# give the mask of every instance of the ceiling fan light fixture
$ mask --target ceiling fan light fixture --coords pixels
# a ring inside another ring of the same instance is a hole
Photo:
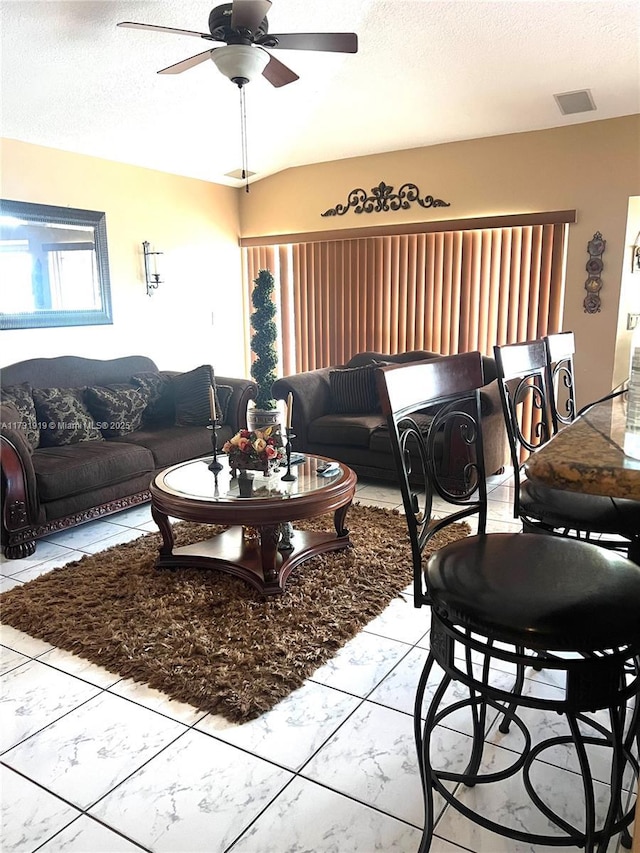
[[[257,46],[233,44],[214,49],[211,54],[211,58],[221,73],[240,86],[244,85],[263,72],[270,59],[269,53]]]

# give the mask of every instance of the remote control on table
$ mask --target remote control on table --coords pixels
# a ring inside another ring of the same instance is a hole
[[[328,477],[335,475],[339,472],[339,462],[332,462],[330,463],[322,463],[318,465],[316,470],[319,476]]]

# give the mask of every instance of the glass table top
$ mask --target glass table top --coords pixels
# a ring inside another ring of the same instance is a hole
[[[323,474],[318,469],[327,463],[326,459],[306,454],[304,461],[291,467],[291,472],[297,478],[293,481],[283,481],[282,477],[286,474],[286,464],[267,476],[259,471],[246,472],[247,477],[231,476],[226,455],[220,454],[217,459],[222,465],[222,471],[214,473],[208,467],[212,460],[211,456],[186,462],[173,466],[158,474],[155,480],[156,486],[165,492],[198,500],[217,502],[230,502],[243,500],[249,497],[254,500],[292,500],[324,489],[340,480],[344,473],[343,467],[337,462],[331,460],[331,468]]]

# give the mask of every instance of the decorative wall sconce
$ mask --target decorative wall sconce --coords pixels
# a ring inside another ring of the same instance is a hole
[[[640,231],[636,238],[635,244],[632,248],[632,266],[631,271],[632,273],[638,271],[640,272]]]
[[[147,295],[151,296],[154,290],[158,288],[159,284],[163,283],[158,269],[157,257],[164,253],[150,250],[150,244],[147,240],[142,242],[143,250]],[[151,268],[153,265],[153,272]]]

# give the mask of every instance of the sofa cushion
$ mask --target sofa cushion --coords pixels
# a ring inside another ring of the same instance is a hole
[[[120,439],[115,439],[116,442],[134,443],[139,446],[147,448],[153,456],[155,469],[164,468],[184,460],[212,454],[212,443],[211,430],[204,427],[189,427],[167,426],[153,429],[144,427]],[[224,441],[231,437],[231,429],[223,426],[218,432],[218,447],[221,448]]]
[[[381,411],[377,392],[375,376],[375,363],[361,367],[332,370],[329,374],[329,378],[334,412],[339,414],[366,413]]]
[[[339,445],[347,445],[368,448],[370,444],[371,438],[375,431],[385,426],[384,420],[380,414],[341,415],[337,414],[329,414],[317,418],[308,425],[307,436],[309,442],[314,444]]]
[[[131,376],[131,384],[139,388],[146,393],[148,402],[142,417],[142,422],[147,425],[174,423],[175,419],[175,406],[172,377],[163,372],[142,372]]]
[[[372,432],[369,445],[370,450],[383,453],[391,453],[391,448],[388,428],[385,422]],[[422,433],[426,433],[433,419],[433,415],[416,413],[412,416]]]
[[[25,439],[31,449],[37,448],[40,442],[40,430],[34,401],[32,388],[29,383],[21,383],[21,384],[2,388],[0,400],[13,404],[21,419],[21,430]]]
[[[95,490],[98,485],[105,486],[126,481],[135,477],[148,474],[150,482],[154,467],[154,461],[151,452],[144,447],[112,441],[86,441],[65,446],[41,448],[32,456],[40,500],[46,502],[63,498]]]
[[[82,493],[43,503],[40,508],[43,514],[42,523],[47,523],[70,516],[69,523],[73,525],[101,514],[93,509],[107,503],[124,508],[131,506],[131,496],[146,492],[146,499],[149,495],[149,487],[153,474],[146,473],[135,477],[128,478],[118,483],[110,484],[106,486],[98,485]],[[132,502],[137,504],[139,500]]]
[[[85,397],[88,408],[105,438],[126,435],[139,427],[148,401],[147,393],[139,387],[122,383],[105,386],[87,387],[85,391]]]
[[[86,405],[84,401],[84,388],[49,388],[43,389],[33,388],[33,396],[39,421],[41,425],[40,436],[40,445],[43,447],[73,444],[83,441],[102,441],[103,437]]]

